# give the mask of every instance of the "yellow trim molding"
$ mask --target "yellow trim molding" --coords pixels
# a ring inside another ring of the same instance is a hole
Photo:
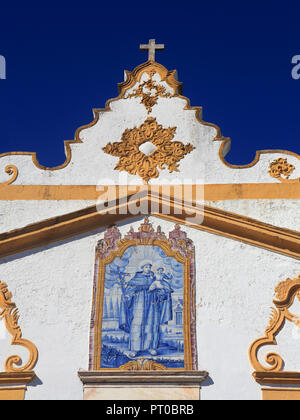
[[[25,371],[21,372],[0,372],[0,400],[24,400],[25,396],[25,393],[27,389],[26,384],[29,384],[34,378],[36,374],[32,371]]]
[[[267,372],[255,372],[254,371],[253,376],[256,382],[260,384],[285,385],[299,385],[300,387],[300,372],[291,372],[279,371],[281,372],[275,371],[269,371]]]
[[[35,376],[35,372],[33,371],[24,371],[20,372],[0,372],[0,386],[6,385],[10,385],[29,384],[33,380]]]
[[[294,388],[262,388],[262,393],[264,402],[265,401],[275,401],[300,400],[300,389]]]
[[[98,211],[97,206],[94,206],[62,216],[53,218],[18,229],[0,235],[0,258],[15,254],[56,242],[118,223],[137,216],[130,214],[128,205],[139,207],[143,210],[143,214],[148,214],[197,229],[237,240],[294,258],[300,259],[300,233],[287,229],[275,227],[243,216],[206,206],[201,206],[190,203],[185,203],[173,197],[151,192],[151,195],[146,188],[143,194],[128,196],[119,200],[114,200],[102,211]],[[163,214],[162,208],[168,208],[168,214]],[[191,217],[195,215],[194,222]]]
[[[26,384],[29,384],[34,378],[36,374],[32,371],[25,371],[21,372],[0,372],[0,401],[7,400],[25,400],[25,393],[27,389]]]
[[[96,201],[104,194],[109,194],[117,198],[126,194],[126,189],[134,190],[138,192],[142,186],[107,186],[85,185],[10,185],[6,184],[0,184],[0,201],[45,201],[49,200],[58,201],[83,200]],[[201,191],[204,201],[211,201],[263,199],[300,199],[300,183],[297,179],[295,183],[285,183],[221,184],[191,185],[191,196],[190,201],[192,201],[197,191]],[[175,190],[173,185],[151,185],[151,189],[155,191]],[[14,181],[10,180],[10,183]]]
[[[27,388],[25,386],[21,387],[0,387],[0,401],[9,401],[24,400],[25,398],[25,393]]]

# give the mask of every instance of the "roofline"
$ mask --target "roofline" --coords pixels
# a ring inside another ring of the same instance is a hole
[[[106,227],[136,217],[147,214],[166,220],[191,227],[195,229],[215,234],[256,246],[300,260],[300,233],[295,231],[270,225],[244,216],[207,206],[196,205],[195,203],[184,203],[173,197],[165,196],[160,192],[150,192],[146,189],[139,194],[125,196],[110,203],[103,212],[99,210],[96,205],[74,212],[29,225],[23,228],[0,234],[0,258],[6,257],[34,249]],[[128,214],[128,201],[132,205],[140,206],[143,211],[138,214]],[[169,214],[163,214],[162,210],[163,206],[169,206]],[[191,217],[192,211],[198,217],[194,223]]]

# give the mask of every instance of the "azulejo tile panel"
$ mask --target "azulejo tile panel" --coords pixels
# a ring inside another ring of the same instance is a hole
[[[93,309],[91,322],[90,370],[112,369],[131,370],[191,370],[197,368],[195,325],[194,246],[177,224],[168,237],[158,227],[156,232],[147,217],[137,233],[132,228],[123,239],[116,225],[105,231],[104,238],[98,243],[96,254]]]

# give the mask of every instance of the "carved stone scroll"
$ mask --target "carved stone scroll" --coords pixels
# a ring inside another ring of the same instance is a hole
[[[276,296],[276,300],[273,301],[275,306],[272,310],[270,321],[265,331],[265,336],[254,341],[249,348],[249,357],[251,364],[257,373],[262,372],[278,372],[282,371],[284,364],[282,357],[278,354],[273,352],[266,355],[265,359],[267,366],[261,364],[258,358],[258,351],[264,346],[277,344],[276,337],[287,321],[294,323],[296,326],[300,327],[300,319],[299,315],[291,313],[289,309],[293,304],[296,298],[300,301],[300,274],[298,278],[292,279],[289,278],[283,282],[280,282],[275,289]]]
[[[0,319],[4,320],[7,331],[12,335],[12,339],[11,344],[25,347],[29,352],[29,360],[22,367],[22,359],[17,355],[10,356],[5,362],[5,372],[25,372],[32,371],[37,361],[38,357],[38,351],[35,345],[30,341],[22,338],[22,332],[20,327],[18,323],[19,318],[18,311],[15,304],[11,301],[12,295],[8,290],[7,286],[4,282],[0,282]]]
[[[2,186],[6,186],[11,184],[14,183],[17,178],[19,173],[18,168],[14,165],[9,165],[5,167],[5,173],[12,177],[8,180],[1,183],[0,182],[0,187]]]

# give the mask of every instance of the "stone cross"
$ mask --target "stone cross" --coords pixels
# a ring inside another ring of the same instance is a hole
[[[149,44],[141,44],[140,47],[141,50],[148,50],[148,60],[156,61],[155,60],[155,54],[156,50],[164,50],[164,44],[155,44],[155,39],[150,39],[149,42]]]

